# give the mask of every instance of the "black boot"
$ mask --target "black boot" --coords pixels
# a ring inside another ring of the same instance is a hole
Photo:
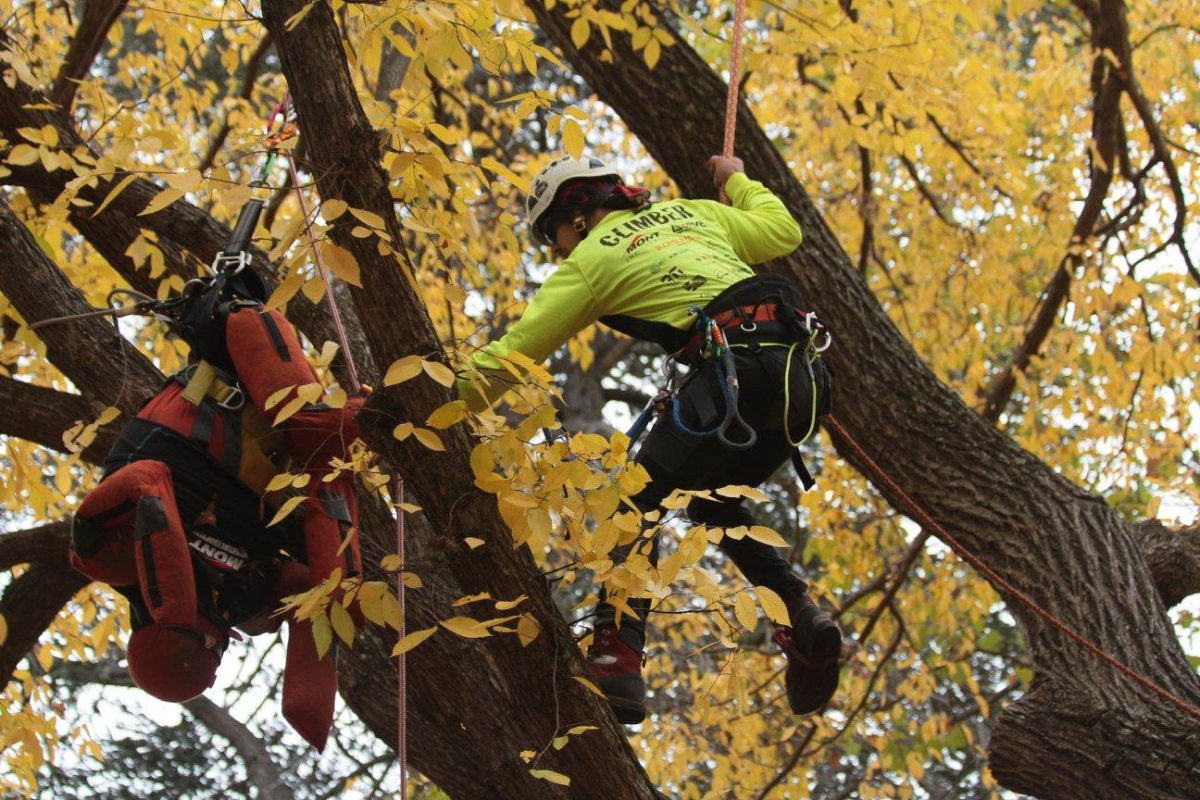
[[[792,628],[780,628],[774,637],[787,655],[786,686],[790,706],[795,714],[808,714],[823,708],[836,691],[840,674],[841,632],[834,620],[814,603],[806,593],[787,604]]]

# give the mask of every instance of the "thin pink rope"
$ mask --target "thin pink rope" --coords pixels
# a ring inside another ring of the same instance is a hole
[[[332,276],[325,264],[317,247],[307,204],[300,183],[294,157],[289,150],[287,157],[289,172],[305,222],[307,239],[316,265],[326,286],[326,299],[340,347],[346,362],[352,395],[362,394],[362,387],[339,310],[335,299]],[[400,797],[407,797],[407,727],[406,654],[401,653],[398,658],[398,740],[397,744],[401,773]],[[394,485],[394,496],[396,504],[397,534],[397,551],[403,566],[405,556],[404,485],[403,478],[397,476]],[[397,572],[397,595],[401,608],[399,638],[403,639],[406,634],[406,613],[405,590],[402,571]],[[286,118],[286,110],[290,97],[285,94],[284,101],[272,112],[269,128],[273,125],[277,111],[282,110]]]
[[[398,658],[398,747],[400,756],[401,776],[400,798],[407,798],[407,769],[406,756],[407,748],[406,653],[401,653]],[[400,558],[401,568],[397,573],[397,594],[401,607],[401,614],[399,636],[402,640],[406,635],[406,613],[405,590],[403,575],[405,558],[404,513],[402,506],[404,502],[404,482],[402,477],[396,476],[394,486],[394,496],[396,501],[397,531],[397,551]]]

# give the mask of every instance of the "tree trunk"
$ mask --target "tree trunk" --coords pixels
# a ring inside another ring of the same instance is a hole
[[[425,585],[408,593],[408,630],[424,629],[455,613],[450,604],[464,595],[486,591],[498,600],[528,597],[517,610],[534,615],[542,634],[524,649],[513,634],[463,640],[443,630],[409,654],[409,754],[415,766],[453,797],[504,800],[515,798],[651,798],[655,795],[607,705],[571,678],[583,674],[579,651],[526,547],[513,548],[511,533],[500,518],[495,499],[476,488],[468,457],[474,443],[461,425],[440,433],[446,452],[431,451],[410,438],[401,444],[390,435],[397,421],[421,425],[430,412],[453,399],[451,390],[423,377],[375,394],[360,417],[364,438],[405,481],[408,496],[420,504],[428,524],[408,528],[407,559]],[[317,3],[291,31],[285,22],[306,6],[303,0],[267,0],[262,11],[291,90],[321,196],[376,213],[385,221],[393,248],[404,242],[386,177],[380,166],[377,134],[370,128],[353,87],[336,25],[328,5]],[[353,254],[360,267],[363,286],[352,294],[376,363],[382,366],[411,353],[442,362],[446,357],[413,281],[406,253],[380,255],[375,238],[355,238],[348,223],[331,229],[330,238]],[[348,653],[343,693],[369,726],[388,743],[396,741],[395,671],[381,668],[390,651],[378,635],[368,634]],[[534,766],[573,776],[567,788],[533,778],[519,751],[540,751],[567,727],[585,723],[599,726],[559,751],[547,749]],[[382,521],[364,526],[364,543],[372,556],[395,549]],[[472,551],[462,540],[468,534],[487,543]]]
[[[769,267],[792,277],[833,332],[835,345],[827,354],[836,374],[834,416],[921,508],[1008,581],[1097,645],[1194,707],[1200,706],[1200,684],[1178,644],[1130,526],[1100,499],[1069,483],[986,422],[934,376],[888,318],[771,141],[743,102],[739,107],[736,149],[748,172],[782,197],[804,230],[805,240],[797,252]],[[1082,786],[1090,798],[1175,798],[1200,796],[1200,723],[1180,708],[1144,690],[1045,623],[1001,586],[996,586],[1027,633],[1037,676],[1032,690],[1004,711],[991,738],[990,768],[1000,782],[1011,789],[1046,798],[1078,799]],[[651,72],[624,34],[613,32],[614,58],[603,60],[596,36],[580,50],[572,45],[564,4],[550,9],[536,2],[530,7],[568,59],[690,197],[714,195],[704,160],[721,148],[725,84],[682,40],[665,49]],[[895,492],[867,473],[882,495],[901,512],[909,508]],[[834,439],[838,452],[860,470],[865,467],[845,441]],[[667,127],[657,110],[678,108]]]

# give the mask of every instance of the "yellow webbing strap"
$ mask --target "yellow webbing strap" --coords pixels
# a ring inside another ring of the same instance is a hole
[[[196,364],[191,376],[188,380],[182,395],[185,400],[196,406],[200,405],[216,378],[215,368],[206,361],[202,360]]]

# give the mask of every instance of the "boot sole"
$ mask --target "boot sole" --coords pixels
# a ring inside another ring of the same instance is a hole
[[[647,715],[645,706],[642,700],[645,694],[645,684],[640,675],[629,675],[599,680],[597,684],[610,704],[619,722],[626,725],[634,725],[643,722]]]
[[[787,668],[786,681],[789,704],[795,714],[808,714],[823,709],[836,691],[840,675],[841,633],[836,623],[820,627],[811,634],[808,643],[808,653],[803,653],[794,642],[793,651]]]
[[[625,725],[634,725],[642,723],[647,715],[645,705],[622,698],[609,696],[608,700],[618,721]]]

